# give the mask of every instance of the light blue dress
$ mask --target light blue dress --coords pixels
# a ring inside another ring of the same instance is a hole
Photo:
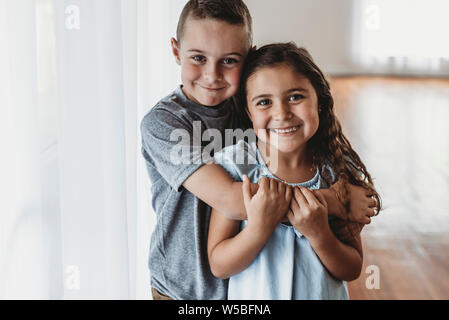
[[[312,248],[308,240],[299,232],[293,226],[281,223],[276,228],[268,241],[257,257],[248,268],[229,279],[228,299],[233,300],[249,299],[254,300],[262,299],[267,300],[340,299],[349,299],[346,282],[337,280],[330,275]],[[214,155],[215,161],[219,164],[237,181],[241,181],[244,174],[248,176],[251,182],[256,183],[264,176],[279,179],[270,173],[259,151],[255,142],[249,143],[241,141],[235,145],[227,147]],[[331,169],[318,171],[312,180],[302,183],[289,185],[296,186],[303,186],[311,189],[328,188],[327,180],[334,181]],[[246,226],[246,220],[241,223],[241,230]],[[237,164],[242,162],[242,156],[244,160],[244,164]],[[322,177],[327,174],[326,180]]]

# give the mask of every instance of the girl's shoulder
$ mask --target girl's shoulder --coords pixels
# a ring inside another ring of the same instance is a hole
[[[253,177],[257,171],[261,169],[260,157],[257,151],[257,146],[256,142],[252,142],[248,143],[242,139],[235,144],[224,148],[220,151],[214,154],[214,161],[225,169],[235,181],[241,181],[243,176],[246,175],[253,181]]]

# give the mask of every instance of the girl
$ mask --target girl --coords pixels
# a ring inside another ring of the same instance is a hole
[[[227,218],[213,209],[209,227],[208,254],[212,273],[217,277],[229,278],[228,299],[349,299],[345,281],[355,280],[359,275],[362,265],[362,247],[359,229],[352,233],[352,237],[342,233],[350,224],[329,217],[325,198],[308,189],[327,188],[336,181],[336,195],[347,207],[346,182],[371,189],[371,217],[380,210],[380,199],[373,187],[370,175],[344,135],[333,111],[333,101],[327,81],[306,50],[291,43],[265,46],[249,54],[242,74],[241,85],[247,112],[252,122],[258,142],[240,142],[236,145],[225,148],[215,155],[215,160],[227,170],[235,180],[243,180],[244,199],[248,220],[241,223]],[[245,156],[246,164],[239,164],[234,161],[235,155],[242,152]],[[259,190],[252,196],[248,181],[259,183]],[[344,241],[338,240],[334,233]]]

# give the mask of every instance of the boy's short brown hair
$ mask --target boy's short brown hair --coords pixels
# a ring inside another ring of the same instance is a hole
[[[252,19],[248,9],[244,2],[241,0],[189,0],[187,4],[184,7],[179,19],[177,29],[177,40],[181,43],[184,32],[186,22],[188,18],[201,19],[214,19],[226,22],[233,25],[239,25],[246,26],[247,32],[248,50],[252,45]]]

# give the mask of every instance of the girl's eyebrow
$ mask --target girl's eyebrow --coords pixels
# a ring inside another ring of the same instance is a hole
[[[269,94],[262,94],[260,95],[259,95],[255,97],[252,98],[251,101],[252,102],[257,99],[263,98],[267,98],[273,96]]]
[[[293,88],[286,91],[285,94],[288,94],[296,91],[303,92],[307,93],[308,91],[309,90],[299,87],[297,88]]]
[[[297,88],[293,88],[286,91],[285,92],[284,94],[289,94],[293,92],[301,92],[308,93],[308,90],[304,88],[299,87]],[[263,94],[256,96],[251,99],[251,103],[252,102],[257,99],[263,98],[267,98],[273,96],[270,94]]]
[[[202,54],[204,55],[205,53],[204,51],[196,49],[190,49],[186,51],[188,52],[192,52]],[[222,56],[228,56],[233,55],[237,56],[242,57],[242,54],[237,52],[232,52],[230,53],[225,54]]]

